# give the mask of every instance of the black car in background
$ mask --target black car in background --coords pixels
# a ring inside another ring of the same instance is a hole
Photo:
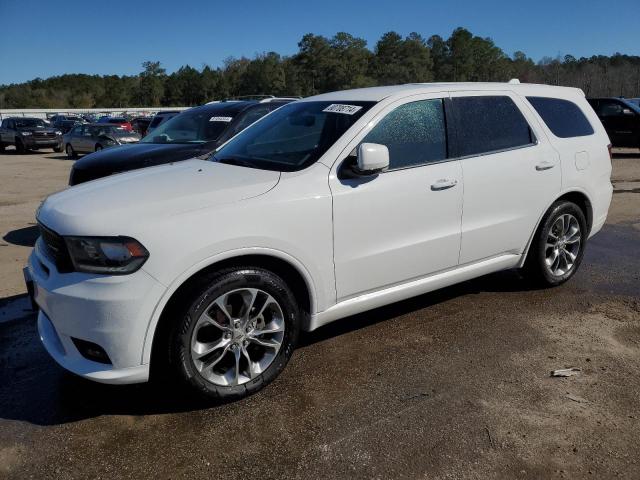
[[[57,114],[48,119],[52,127],[60,131],[64,134],[71,130],[74,126],[85,123],[85,121],[82,117],[74,115],[63,115]]]
[[[613,147],[640,148],[640,106],[624,98],[590,98],[588,101],[594,109],[608,134]]]
[[[291,101],[282,99],[270,99],[266,101],[231,101],[214,103],[192,108],[181,113],[163,123],[136,144],[107,149],[88,155],[75,163],[71,171],[69,185],[75,185],[117,173],[162,164],[185,160],[211,152],[227,140],[268,113]]]
[[[182,112],[174,109],[173,111],[161,111],[156,113],[156,114],[152,119],[150,123],[147,128],[147,133],[149,133],[163,123],[167,121]]]
[[[135,117],[130,122],[132,126],[133,130],[142,136],[145,136],[153,117]]]
[[[4,118],[0,124],[0,151],[4,151],[5,147],[10,145],[14,145],[18,153],[24,153],[29,150],[35,150],[43,148],[51,148],[56,152],[62,152],[62,132],[48,125],[43,119],[27,117]]]

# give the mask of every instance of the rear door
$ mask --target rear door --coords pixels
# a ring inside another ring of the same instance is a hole
[[[94,146],[95,144],[92,137],[92,133],[96,128],[84,125],[79,127],[78,134],[75,141],[78,146],[78,150],[86,153],[94,151]]]
[[[460,159],[464,180],[464,206],[462,218],[460,260],[461,265],[470,263],[504,254],[519,254],[523,252],[541,215],[561,189],[561,171],[558,154],[552,147],[533,114],[521,98],[509,92],[452,92],[452,103],[455,121],[455,144],[456,154]]]

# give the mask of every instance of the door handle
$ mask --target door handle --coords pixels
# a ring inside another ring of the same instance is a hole
[[[443,179],[441,179],[431,185],[431,190],[434,191],[439,191],[448,189],[453,187],[458,184],[457,180]]]
[[[543,161],[536,165],[536,167],[535,167],[537,171],[542,171],[550,169],[554,167],[555,165],[554,163],[547,161]]]

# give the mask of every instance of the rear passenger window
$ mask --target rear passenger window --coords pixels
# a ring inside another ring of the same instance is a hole
[[[566,138],[592,135],[594,131],[591,125],[579,107],[571,101],[553,98],[541,97],[527,97],[527,99],[532,105],[555,136],[561,138]]]
[[[418,166],[446,159],[447,154],[446,132],[443,103],[440,99],[413,102],[399,106],[384,117],[363,139],[363,143],[375,143],[385,145],[389,150],[390,161],[389,170]]]
[[[466,156],[475,155],[530,145],[534,142],[534,137],[526,120],[514,102],[508,96],[474,96],[470,97],[457,97],[452,99],[457,118],[457,132],[458,156]]]

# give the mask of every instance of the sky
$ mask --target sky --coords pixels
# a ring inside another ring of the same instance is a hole
[[[169,73],[186,64],[199,68],[206,64],[217,67],[228,57],[252,56],[273,50],[283,55],[296,53],[298,40],[307,33],[331,36],[341,30],[366,39],[371,50],[382,33],[393,30],[403,35],[416,31],[426,38],[435,33],[447,38],[455,27],[461,26],[482,37],[491,37],[508,55],[521,49],[536,61],[545,56],[572,54],[576,57],[619,52],[632,55],[640,55],[640,0],[538,0],[531,2],[516,0],[363,0],[262,0],[209,1],[203,0],[0,0],[0,85],[70,73],[131,75],[141,71],[141,62],[148,60],[159,60]]]

